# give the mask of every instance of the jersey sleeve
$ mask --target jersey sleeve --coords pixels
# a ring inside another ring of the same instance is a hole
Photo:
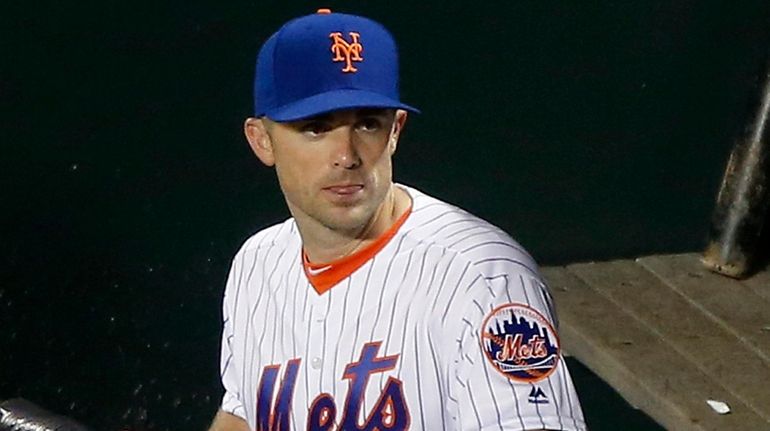
[[[524,430],[541,429],[582,430],[586,429],[579,401],[562,355],[556,328],[556,319],[549,292],[533,263],[523,267],[519,262],[503,260],[494,263],[493,270],[483,272],[472,290],[473,294],[466,298],[467,305],[463,314],[452,373],[451,393],[456,402],[456,422],[461,430]]]
[[[241,400],[241,390],[240,386],[242,370],[239,369],[239,361],[235,361],[235,355],[233,351],[233,342],[235,337],[233,329],[234,324],[235,312],[234,308],[235,304],[234,298],[236,266],[234,262],[231,268],[226,285],[225,293],[223,303],[223,325],[221,347],[220,370],[221,380],[225,391],[221,405],[221,410],[240,417],[245,420],[245,410]]]

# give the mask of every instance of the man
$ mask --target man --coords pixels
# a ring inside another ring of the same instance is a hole
[[[399,101],[396,45],[385,28],[366,18],[322,11],[288,22],[264,44],[258,56],[255,87],[255,117],[245,120],[245,134],[256,156],[267,166],[274,166],[292,218],[249,237],[234,259],[225,289],[221,373],[226,395],[210,430],[376,430],[585,429],[582,412],[559,347],[550,297],[532,258],[504,232],[462,210],[406,186],[393,183],[391,160],[411,107]]]

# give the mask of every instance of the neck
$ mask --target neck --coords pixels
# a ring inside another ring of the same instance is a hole
[[[303,242],[304,249],[310,261],[318,263],[330,262],[352,254],[370,244],[390,228],[411,204],[411,199],[405,191],[393,184],[377,210],[367,223],[360,227],[349,231],[341,231],[328,228],[324,226],[310,226],[317,221],[304,221],[299,218],[295,217]]]

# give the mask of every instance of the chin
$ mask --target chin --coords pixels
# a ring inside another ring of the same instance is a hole
[[[369,218],[363,217],[333,217],[326,221],[329,222],[324,224],[331,229],[338,231],[355,231],[360,229],[364,227],[369,220]]]
[[[334,230],[345,231],[357,230],[360,229],[367,224],[374,215],[374,211],[366,211],[366,208],[356,207],[345,207],[343,208],[337,208],[326,216],[323,224],[329,228]]]

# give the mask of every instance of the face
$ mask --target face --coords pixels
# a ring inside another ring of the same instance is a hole
[[[246,134],[253,149],[262,162],[269,166],[275,166],[280,185],[292,215],[301,223],[318,225],[331,230],[343,232],[356,232],[372,220],[382,207],[392,185],[392,156],[401,130],[406,120],[406,112],[380,109],[357,109],[334,112],[294,122],[278,123],[265,119],[249,119],[246,123]]]

